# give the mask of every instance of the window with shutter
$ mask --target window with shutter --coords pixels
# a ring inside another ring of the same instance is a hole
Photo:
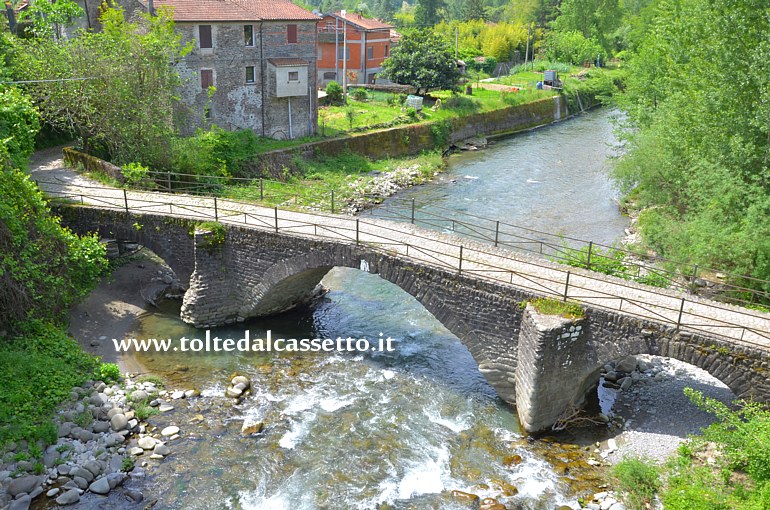
[[[201,84],[201,89],[206,90],[210,87],[214,86],[214,79],[213,70],[209,69],[201,69],[200,72]]]
[[[213,48],[212,38],[212,34],[211,25],[199,25],[199,44],[201,49],[209,49]]]
[[[287,26],[287,42],[290,43],[298,43],[297,26],[296,24],[290,24],[288,25]]]

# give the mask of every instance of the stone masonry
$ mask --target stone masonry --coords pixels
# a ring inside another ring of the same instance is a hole
[[[336,266],[357,268],[380,276],[413,296],[468,348],[479,368],[504,401],[516,405],[524,429],[530,432],[546,431],[572,404],[579,405],[596,385],[603,364],[639,353],[671,357],[698,366],[724,382],[738,397],[763,401],[770,399],[770,357],[766,350],[732,343],[720,337],[682,331],[659,322],[590,307],[585,309],[585,318],[575,322],[541,315],[522,303],[541,296],[502,282],[481,279],[468,274],[441,268],[345,240],[329,240],[226,224],[224,243],[207,243],[208,232],[195,232],[195,221],[155,214],[138,214],[84,207],[62,207],[63,223],[78,233],[97,231],[101,236],[140,242],[164,257],[183,282],[189,277],[190,285],[184,298],[182,319],[199,327],[208,327],[287,310],[312,291],[327,271]]]

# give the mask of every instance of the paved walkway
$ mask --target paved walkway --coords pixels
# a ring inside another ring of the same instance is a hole
[[[565,266],[457,236],[444,234],[409,224],[376,219],[272,209],[251,204],[209,197],[122,190],[105,186],[90,180],[65,167],[61,158],[61,149],[57,148],[36,153],[31,162],[32,174],[42,190],[52,197],[66,198],[87,205],[132,211],[138,213],[152,213],[246,225],[250,227],[308,237],[332,239],[348,243],[362,243],[391,254],[409,258],[421,263],[445,268],[478,278],[502,282],[547,295],[564,296],[591,305],[673,325],[679,324],[682,329],[714,334],[748,345],[754,345],[770,351],[770,315],[671,291],[648,287],[598,273]]]

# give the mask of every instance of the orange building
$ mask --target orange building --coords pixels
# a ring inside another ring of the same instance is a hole
[[[376,75],[382,70],[382,63],[389,55],[394,40],[391,35],[392,26],[375,19],[368,19],[359,14],[342,12],[324,15],[318,26],[318,58],[317,65],[319,86],[324,86],[333,80],[343,84],[343,69],[347,69],[347,84],[374,83]],[[347,55],[343,56],[346,48]]]

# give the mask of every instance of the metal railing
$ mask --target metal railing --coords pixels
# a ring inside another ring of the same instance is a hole
[[[364,246],[373,251],[403,258],[478,279],[509,285],[539,295],[566,300],[720,338],[748,346],[770,349],[770,315],[698,298],[689,298],[678,292],[640,285],[617,278],[579,269],[567,268],[533,257],[518,255],[513,252],[454,236],[449,236],[407,225],[372,218],[367,220],[328,214],[320,212],[310,213],[260,207],[251,203],[212,197],[194,197],[169,194],[130,192],[124,189],[88,186],[72,191],[59,183],[60,190],[41,183],[53,202],[68,205],[92,206],[134,213],[154,213],[200,220],[211,220],[292,235],[311,237]]]
[[[406,222],[523,252],[534,253],[560,263],[602,272],[635,281],[680,290],[695,295],[706,292],[719,301],[745,306],[767,305],[770,301],[770,281],[717,269],[672,260],[572,237],[544,232],[495,219],[479,216],[409,199],[389,198],[386,205],[374,208],[382,203],[386,197],[374,194],[363,194],[353,191],[322,185],[311,186],[259,178],[254,179],[164,172],[150,172],[149,179],[139,189],[262,202],[296,210],[327,211],[333,213],[355,213],[352,203],[364,203],[366,208],[360,213],[402,222]],[[698,284],[704,275],[718,281],[718,293],[713,293],[708,285],[703,286]],[[623,270],[613,263],[614,257],[621,257]],[[616,271],[606,272],[608,265]]]

